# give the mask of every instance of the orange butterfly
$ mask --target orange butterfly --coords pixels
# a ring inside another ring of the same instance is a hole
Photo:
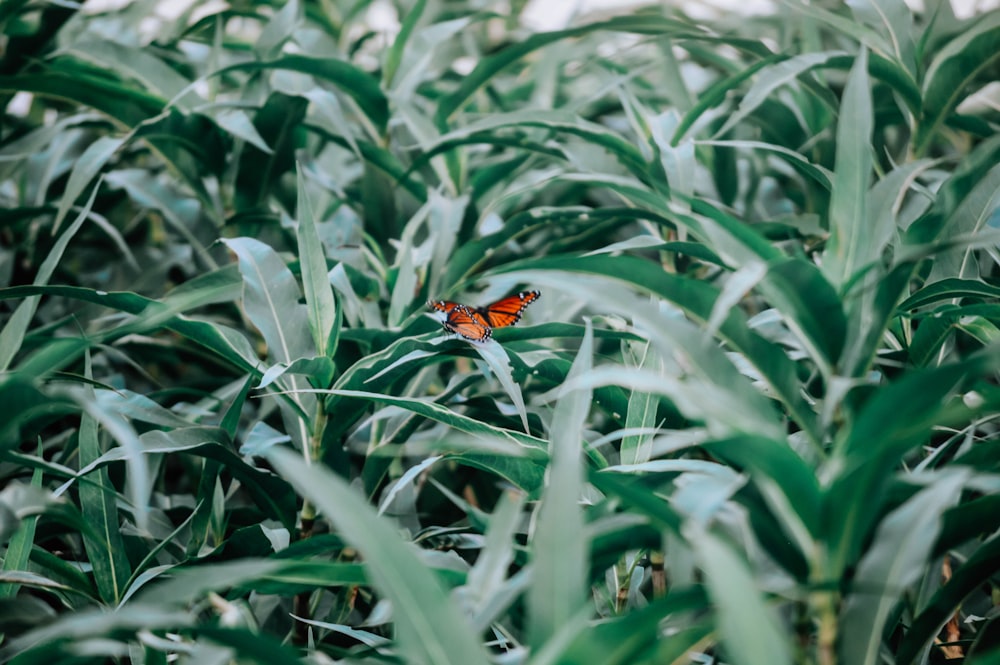
[[[517,322],[526,307],[540,297],[540,291],[534,290],[509,296],[484,307],[471,307],[451,301],[429,301],[428,305],[434,309],[447,315],[442,324],[447,331],[453,332],[473,341],[486,341],[491,337],[493,329],[510,326]]]

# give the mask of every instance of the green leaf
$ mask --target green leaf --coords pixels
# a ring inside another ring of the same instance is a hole
[[[850,428],[845,429],[831,462],[838,470],[824,497],[823,520],[826,541],[831,549],[830,562],[832,573],[837,576],[860,555],[862,545],[879,517],[879,509],[885,502],[884,489],[901,457],[910,450],[928,439],[934,428],[956,420],[962,423],[973,411],[951,395],[959,383],[971,371],[981,371],[992,363],[987,356],[977,356],[963,362],[929,370],[910,372],[899,380],[880,389],[864,406]]]
[[[532,582],[527,593],[527,606],[530,619],[529,644],[537,651],[567,625],[583,606],[588,594],[587,579],[589,544],[584,534],[584,519],[580,504],[583,487],[583,446],[584,426],[591,405],[591,390],[577,389],[561,396],[554,409],[550,431],[551,443],[547,481],[536,515],[535,525],[530,544],[532,559]],[[594,347],[591,326],[587,320],[587,328],[572,367],[567,377],[568,382],[585,375],[592,369]]]
[[[637,510],[652,521],[653,525],[676,535],[680,534],[682,522],[681,517],[672,505],[661,498],[653,491],[632,477],[624,479],[613,472],[588,469],[588,480],[604,494],[618,497],[628,506]]]
[[[302,127],[310,101],[304,97],[292,96],[276,92],[270,95],[254,116],[254,128],[269,148],[266,152],[252,144],[244,145],[240,155],[235,194],[237,209],[244,211],[252,211],[264,208],[270,197],[280,193],[282,176],[294,170],[297,151],[303,147],[306,136]]]
[[[504,448],[512,455],[526,455],[534,459],[546,459],[547,455],[543,452],[547,447],[547,441],[532,436],[494,426],[488,423],[459,414],[438,403],[425,400],[379,394],[362,391],[336,389],[327,391],[315,391],[320,393],[343,397],[365,399],[406,409],[469,434],[481,436],[486,439],[492,439],[512,445]]]
[[[469,629],[468,625],[439,582],[420,560],[411,545],[400,540],[396,527],[380,516],[340,477],[315,465],[310,467],[296,454],[286,449],[271,448],[266,456],[279,473],[295,486],[301,495],[317,506],[342,536],[362,553],[368,565],[368,573],[373,585],[393,604],[397,643],[410,661],[427,665],[484,665],[490,661],[487,654]]]
[[[972,555],[967,558],[963,564],[953,571],[950,580],[935,592],[925,608],[918,613],[897,648],[897,662],[907,663],[916,661],[919,656],[939,633],[945,624],[956,612],[965,598],[985,581],[1000,572],[1000,535],[994,534],[981,544]]]
[[[704,579],[718,617],[717,623],[728,661],[740,665],[759,665],[793,663],[786,629],[781,625],[772,608],[765,603],[757,582],[747,564],[719,537],[696,526],[693,521],[685,525],[686,538],[697,556],[699,565],[704,571]]]
[[[214,270],[217,264],[204,242],[197,237],[193,229],[196,225],[196,212],[193,200],[180,194],[172,184],[156,177],[150,172],[139,169],[112,170],[105,177],[105,181],[112,187],[124,189],[136,205],[153,209],[159,211],[170,226],[187,244],[197,255],[202,264]],[[179,204],[178,199],[188,199],[187,205]]]
[[[303,9],[301,3],[297,0],[289,0],[274,14],[261,31],[254,45],[254,51],[259,59],[265,59],[272,58],[279,54],[284,44],[294,36],[296,30],[300,28],[303,17]]]
[[[77,160],[67,182],[65,191],[60,201],[59,208],[52,224],[54,234],[59,228],[63,220],[71,207],[89,184],[99,175],[104,166],[125,142],[125,138],[115,137],[102,137],[90,144]],[[95,188],[82,216],[86,216],[93,204],[94,195],[100,185]]]
[[[3,561],[0,565],[0,571],[8,573],[27,569],[28,562],[35,538],[38,515],[30,515],[20,520],[16,520],[16,515],[11,510],[8,514],[9,508],[4,501],[0,506],[0,514],[4,523],[3,529],[0,533],[0,542],[5,542],[6,549]],[[0,599],[11,598],[17,595],[19,584],[3,583],[0,586]],[[36,468],[32,474],[31,487],[41,489],[42,485],[43,473],[41,468]],[[11,526],[8,521],[17,521],[15,533],[8,538],[6,531]]]
[[[71,54],[76,58],[95,64],[103,70],[117,74],[122,81],[133,80],[141,83],[141,89],[160,96],[187,112],[196,108],[206,102],[192,88],[191,81],[149,49],[139,48],[116,41],[115,40],[85,38],[68,45],[64,52]]]
[[[412,35],[426,8],[427,0],[418,0],[407,12],[396,38],[386,53],[382,76],[383,83],[386,88],[390,88],[403,59],[404,53]]]
[[[741,140],[698,140],[695,145],[705,145],[721,147],[741,148],[771,153],[780,158],[803,175],[811,179],[826,190],[831,190],[833,174],[827,169],[820,165],[812,163],[805,157],[799,153],[779,145],[759,141]]]
[[[110,606],[117,605],[124,595],[126,585],[131,573],[120,530],[116,504],[118,496],[105,468],[95,468],[79,485],[80,508],[83,516],[93,527],[97,537],[84,534],[84,544],[88,559],[92,566],[97,587],[104,601]],[[81,467],[86,467],[101,455],[97,421],[85,411],[82,415],[79,433],[78,452]],[[85,376],[92,379],[90,358],[88,353],[85,357]],[[96,395],[89,385],[86,389],[87,399],[94,400]]]
[[[300,55],[286,55],[268,62],[246,62],[221,68],[213,73],[215,77],[224,77],[233,72],[240,71],[256,71],[274,69],[295,71],[310,75],[322,81],[327,81],[337,86],[345,93],[355,100],[368,119],[374,124],[374,128],[379,135],[385,131],[389,116],[388,102],[375,77],[350,63],[336,58],[316,58]]]
[[[37,659],[39,651],[48,658],[68,655],[86,641],[96,638],[110,638],[115,635],[140,631],[177,631],[192,627],[196,621],[192,613],[163,609],[157,604],[140,605],[131,603],[128,607],[115,611],[103,609],[90,609],[64,615],[42,627],[11,639],[0,652],[0,662],[8,662],[17,654],[19,662],[32,662],[32,656]],[[58,662],[64,662],[64,658],[58,658]]]
[[[811,52],[793,56],[759,69],[755,75],[756,80],[740,101],[737,110],[728,116],[722,127],[715,131],[715,136],[724,136],[775,94],[775,90],[796,81],[807,72],[827,65],[831,58],[842,55],[842,51],[829,51],[827,52]]]
[[[808,554],[813,546],[813,539],[818,535],[822,501],[822,494],[815,472],[787,443],[754,436],[744,436],[736,438],[705,442],[700,444],[713,455],[741,470],[748,471],[752,483],[756,484],[776,515],[796,542],[803,554]]]
[[[291,528],[294,518],[294,506],[289,487],[279,479],[248,464],[235,453],[225,431],[215,427],[192,426],[186,428],[169,431],[154,430],[140,435],[142,446],[141,451],[143,455],[184,453],[200,456],[223,464],[227,472],[240,481],[260,508],[271,518],[281,521],[286,527]],[[127,452],[120,448],[113,448],[80,469],[80,475],[88,474],[113,462],[126,459]]]
[[[866,204],[872,168],[871,144],[873,127],[872,98],[867,74],[868,58],[867,50],[862,50],[852,68],[841,103],[836,145],[836,164],[829,213],[830,238],[823,256],[823,269],[832,284],[840,290],[861,270],[875,259],[880,248],[873,238],[875,228],[870,223]]]
[[[522,518],[522,509],[527,497],[523,493],[508,491],[501,495],[489,519],[489,526],[482,549],[474,564],[468,573],[466,585],[456,590],[456,596],[468,605],[473,615],[473,627],[479,631],[486,630],[490,624],[497,620],[499,613],[508,606],[501,600],[510,595],[506,591],[510,585],[509,570],[515,558],[514,546]]]
[[[316,226],[315,216],[306,186],[306,181],[300,166],[297,170],[298,192],[297,215],[298,219],[297,233],[298,247],[309,325],[315,347],[320,355],[332,356],[337,348],[328,346],[329,342],[336,337],[335,327],[338,320],[337,306],[328,275],[326,260]]]
[[[244,281],[244,306],[251,321],[260,331],[268,345],[269,355],[277,361],[289,363],[300,357],[315,354],[309,341],[306,309],[299,303],[301,292],[291,272],[277,254],[270,247],[252,238],[233,238],[222,240],[237,256]]]
[[[941,528],[943,512],[957,502],[969,475],[967,470],[957,469],[953,472],[941,472],[934,483],[885,516],[874,535],[874,539],[859,563],[842,612],[841,627],[845,634],[852,635],[851,639],[841,640],[839,652],[842,662],[870,665],[879,662],[883,647],[883,632],[891,611],[905,590],[919,580],[936,561],[930,554]]]
[[[650,430],[656,426],[657,409],[659,400],[650,393],[642,391],[634,390],[629,393],[628,407],[625,424],[626,429]],[[619,453],[623,464],[634,464],[649,461],[650,457],[649,443],[651,438],[650,434],[638,434],[623,437]],[[637,367],[655,370],[660,363],[659,359],[656,353],[650,349],[648,344],[634,344],[629,347],[642,354]]]
[[[40,298],[36,295],[29,295],[17,308],[0,331],[0,371],[6,371],[23,343],[25,335],[38,306]],[[99,182],[94,186],[89,199],[77,217],[67,230],[60,236],[39,268],[32,285],[37,287],[46,285],[51,277],[73,238],[80,229],[89,215],[101,183]]]
[[[924,77],[923,94],[923,115],[915,133],[913,152],[919,157],[925,155],[946,121],[960,101],[968,92],[971,83],[1000,56],[1000,14],[992,12],[971,22],[936,54]]]
[[[900,303],[898,309],[902,312],[909,312],[938,302],[962,298],[980,298],[987,299],[1000,297],[1000,287],[990,285],[978,280],[970,279],[948,278],[928,284]]]
[[[855,17],[882,35],[886,43],[892,47],[891,56],[898,66],[915,76],[917,68],[916,55],[916,46],[914,42],[914,19],[913,12],[903,0],[863,0],[850,3],[849,7]]]
[[[241,589],[247,588],[258,589],[262,593],[287,594],[296,593],[303,588],[344,585],[361,585],[367,582],[363,565],[354,563],[338,563],[323,561],[312,561],[244,558],[236,561],[198,565],[172,569],[169,581],[152,584],[135,596],[132,601],[142,604],[155,603],[166,605],[188,605],[198,601],[211,592],[221,592],[232,588]]]
[[[590,620],[580,622],[571,642],[564,651],[551,650],[552,656],[547,659],[544,651],[530,661],[531,665],[555,665],[559,663],[600,663],[604,665],[631,665],[676,662],[671,659],[657,656],[657,652],[670,648],[679,649],[679,655],[695,651],[698,643],[708,637],[712,627],[708,622],[687,630],[670,631],[666,636],[661,629],[663,622],[671,617],[681,616],[704,609],[708,606],[708,599],[701,588],[696,587],[669,591],[668,596],[653,601],[648,605],[625,616],[615,617],[595,623]]]
[[[550,44],[601,30],[617,30],[642,34],[667,34],[674,32],[680,34],[697,33],[692,27],[681,22],[654,16],[621,16],[607,21],[597,22],[575,28],[532,35],[520,42],[508,46],[498,53],[481,59],[474,70],[462,79],[461,86],[442,100],[435,114],[435,122],[443,131],[447,126],[449,118],[462,106],[475,91],[492,79],[496,74],[528,54]]]
[[[620,385],[668,395],[686,415],[704,420],[722,436],[738,432],[756,432],[779,437],[783,428],[777,422],[774,411],[765,398],[751,386],[717,345],[708,343],[700,330],[682,317],[667,314],[622,286],[621,282],[650,290],[650,281],[663,282],[661,269],[631,273],[614,257],[588,257],[595,268],[602,263],[614,272],[609,278],[585,277],[584,271],[577,269],[579,262],[566,262],[567,271],[547,270],[552,264],[544,260],[526,262],[514,274],[518,280],[558,292],[573,284],[567,295],[591,303],[594,307],[629,318],[647,335],[663,357],[683,357],[684,371],[656,374],[620,370],[612,366],[596,370],[577,380],[593,387],[601,385]],[[642,272],[661,273],[644,282]]]
[[[551,272],[549,277],[529,275],[523,279],[531,283],[536,279],[546,279],[553,282],[553,290],[557,291],[591,274],[621,282],[675,304],[697,320],[708,322],[719,292],[710,284],[668,273],[656,264],[633,257],[596,255],[581,257],[545,257],[497,270],[497,275],[517,270],[529,270],[534,273]],[[783,350],[750,330],[746,318],[739,309],[733,308],[718,331],[725,342],[740,353],[762,376],[777,397],[786,405],[791,414],[811,439],[819,441],[815,412],[802,396],[802,387],[796,374],[797,370]],[[614,303],[599,293],[592,293],[587,289],[576,289],[572,295],[590,298],[595,306],[603,309],[607,303]],[[750,418],[767,417],[764,405],[760,404]],[[731,376],[720,380],[719,386],[731,386]],[[700,342],[690,347],[697,351],[704,345]]]
[[[847,323],[842,304],[834,288],[813,263],[797,258],[788,258],[769,263],[767,272],[759,287],[761,291],[780,313],[788,325],[802,341],[817,364],[830,370],[837,362],[842,351],[847,328]]]

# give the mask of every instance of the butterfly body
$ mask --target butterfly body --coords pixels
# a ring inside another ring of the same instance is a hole
[[[485,342],[492,336],[493,329],[514,325],[520,318],[525,308],[540,296],[540,291],[534,290],[512,295],[482,307],[473,307],[450,301],[440,300],[427,303],[433,309],[446,315],[442,323],[445,329],[472,341]]]

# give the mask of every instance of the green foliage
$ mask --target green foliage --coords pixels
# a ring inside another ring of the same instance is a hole
[[[522,23],[523,2],[489,12],[480,3],[291,1],[204,5],[167,17],[155,1],[99,11],[66,3],[2,2],[0,173],[0,405],[0,662],[202,662],[613,663],[722,662],[742,665],[994,662],[1000,519],[998,214],[1000,119],[989,97],[1000,65],[1000,12],[959,20],[942,0],[915,14],[900,0],[785,4],[780,15],[698,21],[653,7],[617,17],[578,17],[562,30],[530,31]],[[527,287],[543,291],[517,328],[499,328],[485,345],[454,338],[423,314],[431,297],[481,304]],[[397,30],[368,24],[381,7],[398,13]]]

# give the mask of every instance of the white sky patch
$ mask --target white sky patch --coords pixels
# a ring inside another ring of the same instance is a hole
[[[623,14],[640,7],[659,4],[645,0],[530,0],[522,15],[522,21],[525,26],[538,31],[558,30],[569,25],[576,16],[597,12],[608,14]],[[679,0],[674,2],[663,1],[662,5],[679,7],[692,18],[698,20],[713,20],[729,14],[756,15],[779,12],[777,0]],[[953,10],[960,19],[999,8],[1000,0],[952,0]],[[923,10],[924,0],[905,0],[910,7],[917,10]]]

